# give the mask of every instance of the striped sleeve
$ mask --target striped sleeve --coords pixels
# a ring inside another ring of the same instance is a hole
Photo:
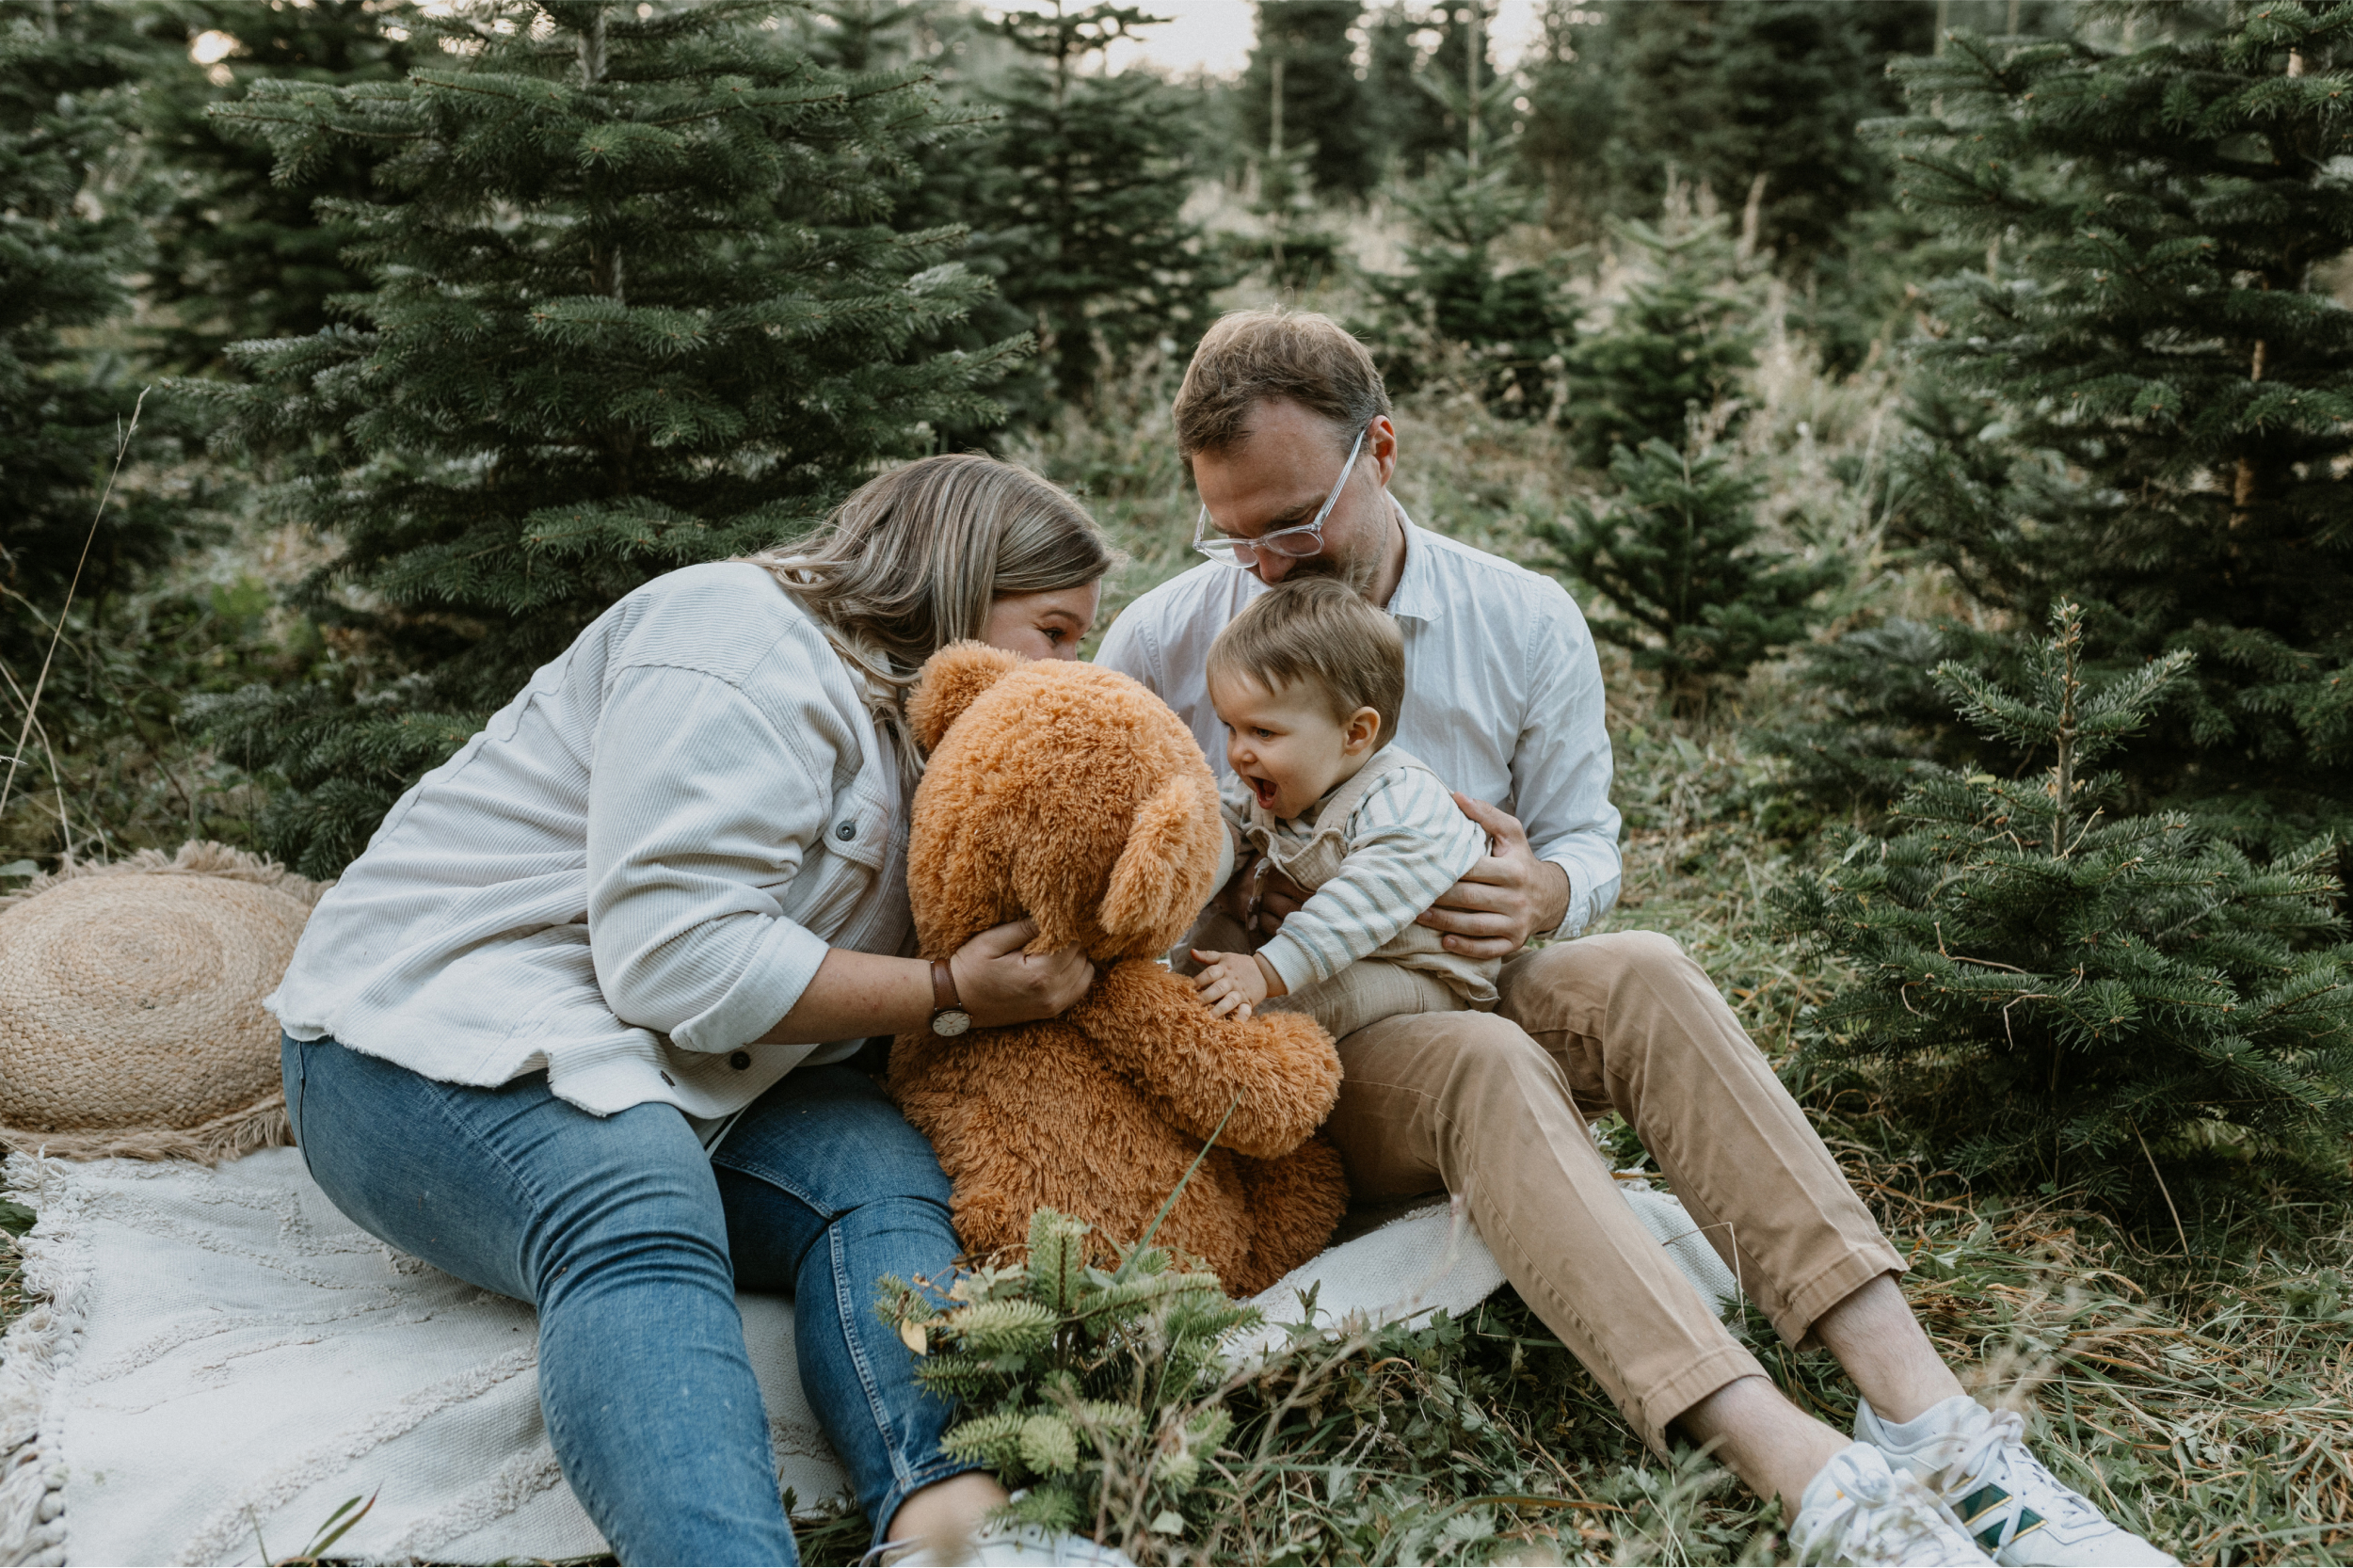
[[[1292,992],[1327,978],[1395,937],[1477,862],[1488,850],[1484,832],[1464,815],[1436,776],[1418,766],[1395,771],[1370,789],[1343,830],[1351,847],[1337,875],[1314,892],[1259,952]]]

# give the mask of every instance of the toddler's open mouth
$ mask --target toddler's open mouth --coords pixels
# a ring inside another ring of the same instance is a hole
[[[1251,787],[1260,807],[1272,810],[1278,791],[1276,784],[1268,779],[1254,776],[1243,776],[1246,783]]]

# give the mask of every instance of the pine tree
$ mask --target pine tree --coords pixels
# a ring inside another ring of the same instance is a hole
[[[1611,232],[1641,257],[1641,269],[1603,329],[1581,340],[1567,355],[1567,404],[1564,411],[1580,461],[1597,467],[1619,446],[1637,447],[1655,440],[1681,445],[1693,414],[1706,415],[1725,434],[1737,429],[1746,411],[1736,400],[1741,373],[1754,366],[1756,296],[1744,281],[1722,217],[1694,217],[1676,197],[1660,226],[1613,219]]]
[[[1046,418],[1048,397],[1069,405],[1085,401],[1109,363],[1168,341],[1189,344],[1209,322],[1209,295],[1223,281],[1198,230],[1180,216],[1191,191],[1186,97],[1142,70],[1111,74],[1084,69],[1090,56],[1160,21],[1134,8],[1107,3],[1068,10],[1057,0],[1053,13],[1007,12],[1001,30],[1031,61],[982,99],[1002,116],[994,132],[971,155],[981,173],[960,216],[993,239],[1004,268],[997,282],[1004,299],[1022,312],[1039,340],[1046,387],[1008,390],[1027,418]]]
[[[960,1273],[944,1303],[904,1281],[885,1279],[882,1312],[922,1359],[917,1376],[927,1387],[961,1402],[963,1418],[942,1437],[946,1453],[979,1462],[1020,1493],[1010,1510],[1017,1518],[1057,1529],[1088,1528],[1104,1519],[1117,1537],[1178,1533],[1206,1523],[1209,1462],[1234,1424],[1217,1393],[1220,1349],[1228,1336],[1261,1320],[1257,1309],[1230,1303],[1215,1274],[1180,1272],[1166,1250],[1145,1244],[1129,1252],[1115,1271],[1088,1266],[1085,1224],[1047,1208],[1033,1214],[1025,1259]]]
[[[2346,68],[2353,63],[2353,8],[2201,4],[2107,8],[2105,36],[2026,44],[1953,36],[1941,56],[1898,65],[1913,115],[1875,128],[1897,156],[1903,200],[1987,258],[1933,292],[1937,336],[1922,353],[1956,409],[1977,397],[1988,413],[1913,449],[1893,525],[1994,606],[2031,619],[2060,597],[2081,598],[2093,655],[2127,664],[2176,648],[2198,653],[2196,671],[2121,760],[2137,803],[2181,805],[2266,853],[2353,825],[2353,498],[2341,473],[2353,456],[2353,312],[2332,296],[2325,264],[2353,242],[2353,190],[2337,170],[2353,150]]]
[[[1365,102],[1365,88],[1355,75],[1352,33],[1364,15],[1359,0],[1258,0],[1257,38],[1241,88],[1243,136],[1252,148],[1296,149],[1303,167],[1292,178],[1302,191],[1327,199],[1360,201],[1370,194],[1380,175],[1378,150]]]
[[[1683,446],[1654,440],[1634,450],[1617,448],[1609,472],[1618,492],[1598,507],[1580,499],[1572,504],[1569,523],[1540,522],[1533,532],[1556,552],[1551,567],[1608,596],[1617,614],[1587,613],[1593,634],[1630,649],[1636,667],[1658,672],[1670,703],[1688,712],[1705,708],[1710,689],[1736,679],[1774,650],[1803,640],[1819,616],[1812,600],[1847,578],[1846,562],[1835,554],[1809,564],[1788,553],[1759,548],[1755,506],[1764,488],[1742,472],[1732,456],[1694,435]]]
[[[1369,19],[1369,68],[1362,102],[1394,179],[1408,182],[1428,178],[1447,155],[1464,151],[1467,137],[1466,103],[1429,91],[1433,85],[1452,88],[1474,75],[1482,84],[1495,81],[1497,73],[1491,44],[1499,0],[1393,0]]]
[[[1369,145],[1355,118],[1357,85],[1350,66],[1347,30],[1361,9],[1350,0],[1260,0],[1257,40],[1241,87],[1244,131],[1263,151],[1255,162],[1257,190],[1249,209],[1262,226],[1262,234],[1228,241],[1241,261],[1265,266],[1276,288],[1297,288],[1326,276],[1338,259],[1339,236],[1322,224],[1318,197],[1326,183],[1318,170],[1330,168],[1317,133],[1337,130],[1356,154],[1337,174],[1354,185],[1332,187],[1361,197],[1370,178]]]
[[[1491,407],[1522,417],[1543,417],[1554,412],[1562,360],[1576,336],[1577,312],[1558,253],[1533,264],[1512,264],[1503,253],[1506,236],[1539,217],[1542,198],[1520,183],[1511,152],[1513,79],[1473,71],[1468,42],[1456,53],[1464,76],[1450,81],[1431,72],[1418,79],[1423,94],[1444,108],[1461,141],[1398,197],[1414,223],[1401,275],[1368,277],[1379,312],[1365,335],[1375,342],[1383,374],[1393,390],[1408,392],[1466,354],[1471,376]]]
[[[122,279],[146,259],[140,222],[145,191],[120,153],[135,121],[133,87],[148,59],[121,12],[71,1],[53,5],[9,4],[0,8],[0,488],[8,508],[0,535],[0,658],[29,693],[70,585],[79,573],[76,604],[96,607],[169,553],[183,532],[174,513],[154,497],[123,490],[91,531],[104,482],[140,390],[121,354],[92,350],[72,339],[128,309]],[[154,442],[165,422],[151,407],[146,434]],[[4,729],[11,748],[22,711]]]
[[[811,56],[829,67],[850,72],[868,72],[904,64],[908,46],[905,32],[937,8],[937,0],[839,0],[808,5],[806,16],[824,25],[811,30],[808,40]]]
[[[1785,930],[1850,964],[1857,978],[1812,1014],[1815,1061],[1868,1067],[1890,1107],[1912,1120],[1935,1159],[1967,1177],[2078,1188],[2184,1228],[2230,1194],[2290,1189],[2343,1191],[2353,1137],[2353,949],[2332,906],[2331,847],[2320,840],[2259,867],[2178,813],[2106,816],[2119,777],[2089,771],[2145,723],[2168,688],[2189,679],[2194,655],[2179,649],[2107,681],[2089,677],[2082,612],[2064,602],[2052,611],[2052,636],[2027,653],[2028,679],[2010,688],[1960,663],[1939,665],[1934,679],[1972,725],[2048,762],[2046,772],[2017,778],[1929,771],[1903,796],[1893,838],[1834,834],[1828,868],[1772,897]]]
[[[184,372],[218,372],[226,344],[246,339],[307,336],[330,325],[329,298],[365,287],[365,279],[341,253],[356,235],[349,225],[322,221],[312,209],[315,198],[365,199],[379,144],[347,137],[299,188],[272,182],[273,157],[266,146],[234,135],[206,113],[212,104],[243,95],[244,84],[268,77],[350,86],[365,81],[398,82],[410,63],[408,43],[392,12],[371,0],[314,0],[304,6],[264,6],[249,0],[183,0],[156,20],[186,35],[218,34],[234,40],[234,47],[204,71],[188,60],[184,42],[143,75],[139,90],[142,140],[172,169],[172,196],[149,224],[155,249],[142,292],[158,323],[152,330],[161,363]]]
[[[385,146],[373,200],[321,204],[357,235],[349,253],[375,286],[343,302],[351,325],[235,349],[246,384],[183,383],[221,404],[229,442],[271,453],[298,474],[284,501],[337,549],[297,600],[354,649],[332,684],[282,693],[250,690],[215,713],[228,757],[284,780],[261,828],[268,849],[310,875],[331,875],[357,852],[392,799],[617,597],[661,570],[758,548],[806,526],[878,460],[923,450],[929,424],[985,423],[993,408],[979,390],[1019,344],[963,355],[911,348],[968,311],[981,287],[952,261],[957,232],[895,232],[886,222],[914,140],[953,129],[919,69],[848,78],[817,66],[760,24],[771,6],[720,3],[651,11],[600,0],[486,0],[446,17],[412,16],[422,65],[397,85],[264,80],[215,116],[268,140],[288,184],[330,173],[353,139]]]

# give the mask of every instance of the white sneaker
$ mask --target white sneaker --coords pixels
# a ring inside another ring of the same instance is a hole
[[[1865,1400],[1859,1404],[1855,1436],[1883,1451],[1891,1464],[1910,1472],[1938,1495],[1996,1563],[2015,1568],[2129,1568],[2177,1563],[2177,1560],[2105,1519],[2087,1498],[2063,1485],[2024,1445],[2024,1417],[2011,1411],[1990,1411],[1967,1396],[1954,1396],[1898,1429],[1878,1417]]]
[[[1788,1539],[1800,1561],[1810,1564],[1900,1565],[1904,1568],[1954,1568],[1991,1561],[1929,1490],[1906,1471],[1892,1469],[1885,1455],[1870,1444],[1859,1442],[1838,1452],[1806,1487]]]
[[[1072,1531],[1054,1532],[1036,1525],[990,1522],[976,1528],[963,1551],[943,1555],[925,1545],[889,1543],[872,1550],[864,1560],[896,1568],[1135,1568],[1132,1560],[1117,1550]]]

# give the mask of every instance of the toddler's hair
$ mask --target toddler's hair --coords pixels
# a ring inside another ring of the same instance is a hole
[[[1277,693],[1302,680],[1316,686],[1336,721],[1342,722],[1360,708],[1372,707],[1380,720],[1374,751],[1394,741],[1405,685],[1403,636],[1394,620],[1343,583],[1331,577],[1306,577],[1282,582],[1253,601],[1220,632],[1208,654],[1207,678],[1212,685],[1223,676],[1243,676]]]

